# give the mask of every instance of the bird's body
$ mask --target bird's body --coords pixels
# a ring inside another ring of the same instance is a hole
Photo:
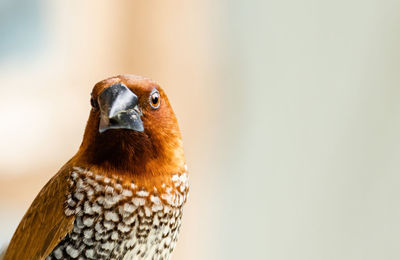
[[[47,259],[74,259],[80,257],[91,259],[167,259],[175,245],[181,222],[182,206],[186,199],[188,185],[186,173],[176,173],[161,187],[154,187],[150,190],[133,181],[129,183],[115,176],[110,178],[79,168],[74,168],[70,176],[70,193],[67,199],[68,206],[65,210],[66,215],[76,215],[73,231],[62,240]]]
[[[152,81],[134,76],[118,76],[98,83],[92,93],[92,108],[82,144],[78,152],[45,186],[34,201],[18,227],[5,254],[5,260],[14,259],[117,259],[155,260],[169,259],[176,242],[181,223],[182,207],[186,201],[188,189],[188,179],[181,139],[175,116],[163,91]]]

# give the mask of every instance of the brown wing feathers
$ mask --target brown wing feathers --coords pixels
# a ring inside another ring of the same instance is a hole
[[[36,259],[44,259],[50,254],[53,249],[73,228],[74,217],[68,217],[64,214],[65,192],[68,191],[68,178],[70,171],[69,167],[63,167],[45,186],[34,200],[31,206],[23,218],[12,238],[3,260]]]

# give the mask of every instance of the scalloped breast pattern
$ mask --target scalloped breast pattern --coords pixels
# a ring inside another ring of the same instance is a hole
[[[66,216],[75,215],[74,229],[60,242],[46,259],[97,259],[168,260],[176,243],[181,223],[182,207],[186,201],[188,192],[188,180],[187,173],[171,175],[172,186],[162,185],[162,191],[158,191],[154,186],[152,191],[136,186],[133,182],[128,184],[124,183],[117,177],[109,178],[75,167],[70,178],[70,189],[67,198],[65,212]]]

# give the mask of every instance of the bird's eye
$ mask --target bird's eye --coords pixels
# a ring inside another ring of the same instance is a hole
[[[149,102],[152,108],[155,109],[159,108],[160,104],[160,96],[159,92],[155,89],[151,94],[149,98]]]
[[[98,107],[98,105],[94,98],[92,97],[90,101],[91,105],[93,109],[97,109]]]

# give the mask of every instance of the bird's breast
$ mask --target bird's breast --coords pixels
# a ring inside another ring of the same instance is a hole
[[[168,259],[175,245],[181,223],[182,207],[186,201],[188,190],[188,180],[186,172],[182,173],[171,174],[169,182],[156,186],[143,186],[133,181],[127,182],[117,177],[110,178],[81,168],[75,167],[71,173],[69,182],[69,189],[66,199],[65,215],[70,216],[75,215],[74,229],[56,247],[47,259]]]

